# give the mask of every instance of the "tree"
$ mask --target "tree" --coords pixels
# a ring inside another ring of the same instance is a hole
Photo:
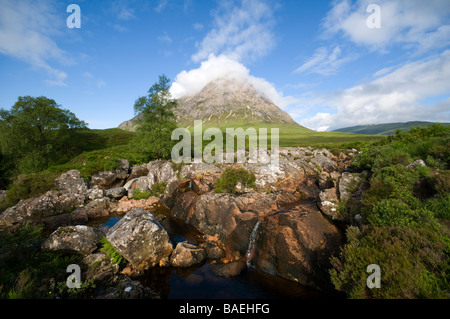
[[[49,167],[52,164],[60,162],[62,157],[66,157],[66,153],[70,144],[70,140],[73,132],[79,129],[86,128],[86,123],[78,119],[74,114],[67,110],[63,109],[53,100],[43,96],[39,97],[24,96],[18,98],[18,100],[10,110],[0,109],[0,149],[3,155],[11,157],[15,161],[16,167],[20,173],[27,173],[38,172]]]
[[[134,105],[135,114],[140,114],[138,121],[138,125],[137,132],[138,132],[137,143],[140,150],[148,159],[161,158],[167,158],[171,155],[171,150],[174,144],[171,138],[172,131],[177,127],[175,116],[173,111],[177,106],[177,101],[171,98],[169,87],[170,80],[164,75],[160,75],[159,80],[148,90],[148,96],[144,96],[137,99]]]

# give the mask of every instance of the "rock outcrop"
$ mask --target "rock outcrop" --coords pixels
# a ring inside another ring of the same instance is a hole
[[[151,213],[141,208],[133,208],[116,224],[108,231],[106,238],[117,251],[138,270],[143,270],[152,266],[158,265],[160,261],[169,257],[173,249],[168,233]]]
[[[89,254],[96,250],[101,238],[101,233],[88,226],[80,225],[75,226],[60,227],[49,236],[42,244],[42,250],[69,253],[77,253],[83,255]]]

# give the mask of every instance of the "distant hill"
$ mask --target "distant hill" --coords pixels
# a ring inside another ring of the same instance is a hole
[[[272,125],[296,127],[309,131],[293,120],[290,115],[282,110],[268,99],[257,92],[252,84],[239,82],[225,77],[214,80],[205,86],[198,94],[191,96],[186,96],[178,99],[178,107],[174,111],[179,126],[189,128],[193,126],[194,120],[203,120],[203,127],[220,127],[247,126],[252,123],[254,126],[263,125]],[[136,126],[135,122],[139,115],[130,120],[120,124],[119,128],[130,130],[135,130]]]
[[[436,122],[416,121],[411,121],[404,123],[387,123],[383,124],[361,125],[357,126],[349,127],[333,130],[333,132],[340,132],[361,134],[380,135],[393,135],[399,129],[402,131],[406,131],[412,129],[410,128],[419,126],[423,127],[434,124]],[[440,123],[443,125],[450,125],[450,123]]]

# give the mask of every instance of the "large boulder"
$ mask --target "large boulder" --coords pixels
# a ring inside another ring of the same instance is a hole
[[[120,187],[124,185],[126,180],[129,176],[128,171],[129,173],[130,165],[128,160],[122,159],[118,159],[119,168],[111,171],[101,171],[95,174],[91,178],[91,184],[96,185],[105,190],[109,188],[116,187]]]
[[[267,217],[261,222],[256,234],[254,234],[254,245],[247,253],[248,263],[257,268],[273,275],[277,275],[302,284],[316,288],[328,288],[327,271],[330,267],[329,258],[338,252],[339,247],[343,241],[343,237],[338,228],[319,212],[315,204],[304,204],[290,208],[285,212],[272,215]]]
[[[84,208],[89,219],[102,217],[109,216],[111,207],[111,200],[107,197],[102,197],[104,198],[99,198],[91,201],[87,204],[86,204]]]
[[[65,173],[64,173],[57,178],[55,179],[55,183],[59,188],[61,190],[65,190],[80,194],[84,194],[87,192],[88,186],[87,188],[87,183],[81,176],[79,171],[77,170],[71,170]]]
[[[19,203],[12,207],[8,208],[0,214],[0,228],[12,226],[12,225],[27,222],[40,223],[42,218],[70,211],[83,205],[85,200],[85,195],[72,192],[68,190],[63,191],[49,191],[40,196],[19,201]]]
[[[47,251],[77,253],[83,255],[89,254],[96,250],[101,238],[101,233],[88,226],[80,225],[74,226],[60,227],[49,236],[42,244],[42,250]]]
[[[106,192],[106,196],[112,199],[116,199],[116,200],[120,199],[126,195],[127,195],[127,190],[123,187],[117,187],[109,189]]]
[[[106,238],[116,250],[138,270],[143,270],[152,266],[158,265],[160,261],[169,257],[173,249],[168,233],[151,213],[141,208],[133,208],[116,224],[108,231]]]
[[[226,248],[231,251],[238,251],[242,253],[246,251],[250,234],[259,217],[277,212],[280,206],[296,200],[296,196],[289,193],[248,193],[238,196],[230,194],[223,194],[209,193],[196,197],[190,191],[182,195],[183,201],[177,202],[171,212],[172,216],[183,220],[196,228],[200,233],[211,236],[218,236],[219,241],[223,243]],[[186,205],[177,205],[181,202]]]

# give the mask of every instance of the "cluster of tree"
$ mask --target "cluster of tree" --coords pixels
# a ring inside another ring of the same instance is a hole
[[[91,151],[90,146],[86,146],[88,135],[79,133],[89,130],[86,123],[78,118],[68,110],[64,109],[53,100],[43,96],[39,97],[21,96],[10,110],[0,109],[0,189],[5,189],[12,180],[20,175],[41,172],[52,166],[68,162],[75,156],[85,151]],[[171,131],[177,127],[173,110],[176,106],[176,100],[171,99],[169,91],[169,80],[165,75],[161,75],[158,82],[149,89],[148,95],[137,99],[134,106],[135,112],[142,114],[138,131],[135,138],[131,142],[135,151],[140,157],[147,161],[156,158],[169,158],[173,143],[171,139]]]

